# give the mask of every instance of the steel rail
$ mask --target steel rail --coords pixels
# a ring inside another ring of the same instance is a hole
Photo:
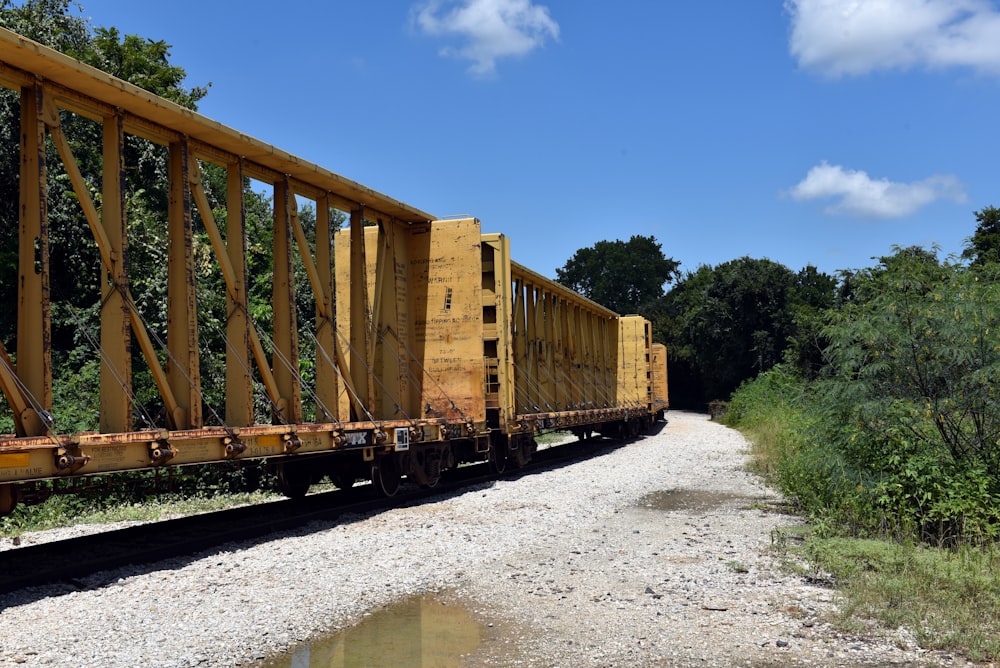
[[[51,588],[57,586],[71,590],[99,588],[124,575],[116,570],[131,565],[146,573],[158,570],[162,561],[179,558],[196,559],[206,552],[223,551],[223,546],[234,542],[270,539],[278,533],[296,530],[312,522],[336,523],[341,516],[376,513],[393,508],[417,505],[445,496],[462,493],[476,486],[541,472],[601,455],[628,442],[620,439],[591,439],[586,441],[572,441],[538,451],[532,461],[520,468],[509,468],[502,474],[490,473],[486,463],[460,468],[431,489],[407,484],[400,493],[390,498],[372,497],[370,485],[314,494],[299,500],[283,500],[155,522],[58,541],[0,551],[0,610],[22,603],[24,597],[44,597],[52,594]]]

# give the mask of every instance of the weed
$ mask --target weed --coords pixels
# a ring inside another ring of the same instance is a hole
[[[744,574],[749,572],[749,567],[742,563],[738,561],[728,561],[727,566],[734,572],[740,574]]]
[[[984,549],[965,547],[955,550],[883,541],[839,538],[828,539],[816,538],[807,542],[805,550],[811,562],[832,574],[840,586],[843,599],[837,620],[842,629],[849,630],[861,619],[873,619],[886,629],[906,628],[913,632],[918,643],[926,649],[960,651],[974,661],[994,660],[1000,656],[1000,629],[990,622],[1000,617],[1000,550],[994,547]]]

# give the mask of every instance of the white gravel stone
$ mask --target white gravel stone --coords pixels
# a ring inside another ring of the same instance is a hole
[[[489,630],[478,652],[463,665],[586,666],[738,665],[966,665],[960,659],[924,652],[905,629],[870,638],[844,638],[823,620],[834,607],[834,593],[788,573],[770,546],[775,530],[798,523],[796,518],[761,509],[777,496],[744,470],[747,445],[740,435],[695,414],[671,412],[669,425],[656,435],[549,471],[501,481],[422,505],[313,525],[306,530],[159,564],[84,577],[82,591],[56,586],[0,596],[0,666],[244,666],[327,632],[355,624],[368,613],[417,593],[434,592],[473,611]],[[673,490],[703,493],[692,508],[667,511],[641,507],[639,501],[647,494]]]

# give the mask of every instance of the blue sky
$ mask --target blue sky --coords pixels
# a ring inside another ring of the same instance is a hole
[[[203,114],[438,216],[470,214],[482,219],[483,229],[509,235],[514,259],[550,277],[578,249],[602,240],[652,234],[685,271],[745,256],[769,258],[797,270],[810,263],[827,272],[868,266],[895,246],[938,244],[944,253],[958,253],[975,228],[974,210],[1000,203],[997,178],[998,132],[996,109],[1000,108],[1000,3],[989,0],[667,0],[407,0],[296,2],[173,0],[167,5],[123,0],[81,0],[81,13],[97,25],[171,43],[171,62],[188,70],[187,85],[213,85],[199,108]]]

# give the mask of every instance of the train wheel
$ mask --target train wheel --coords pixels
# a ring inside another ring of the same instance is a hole
[[[292,461],[288,461],[277,464],[277,486],[279,491],[288,498],[297,499],[305,496],[312,482],[312,472],[308,466],[303,466],[304,462]]]
[[[529,436],[527,437],[512,439],[510,449],[510,459],[516,468],[522,468],[530,462],[534,453],[537,449],[537,444],[533,438]]]
[[[507,467],[507,446],[502,438],[491,439],[490,449],[488,457],[488,465],[491,472],[495,474],[501,474],[505,472]]]
[[[439,482],[441,477],[442,465],[442,452],[429,448],[422,448],[413,454],[412,464],[413,474],[413,478],[421,487],[428,488],[434,488]]]
[[[392,455],[382,457],[378,462],[371,467],[371,476],[373,485],[378,495],[386,498],[394,496],[398,491],[401,485],[401,474],[394,458]]]
[[[16,485],[12,484],[0,484],[0,517],[5,516],[12,512],[17,505],[19,498],[18,489]]]
[[[338,488],[344,490],[352,488],[356,482],[356,478],[353,473],[347,473],[339,472],[337,473],[330,473],[329,477],[332,483]]]

